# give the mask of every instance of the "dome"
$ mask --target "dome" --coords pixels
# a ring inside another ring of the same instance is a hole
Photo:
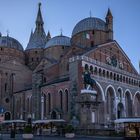
[[[13,48],[18,50],[23,51],[23,48],[21,44],[15,39],[11,37],[7,36],[4,36],[0,37],[0,47],[6,47]]]
[[[90,18],[86,18],[77,23],[73,30],[72,35],[73,36],[77,34],[78,33],[82,32],[83,31],[92,30],[96,29],[94,30],[101,30],[105,31],[105,27],[106,23],[102,20],[98,18],[92,17],[88,17]]]
[[[63,36],[58,36],[54,37],[47,42],[45,48],[47,48],[53,46],[71,46],[70,39],[69,37]]]

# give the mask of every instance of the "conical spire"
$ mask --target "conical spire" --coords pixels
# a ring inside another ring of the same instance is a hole
[[[50,31],[48,31],[47,36],[47,41],[51,39],[51,36]]]
[[[39,3],[38,6],[38,12],[36,20],[36,26],[38,24],[42,24],[43,25],[44,24],[41,12],[41,3]]]
[[[40,48],[44,48],[46,43],[46,34],[43,26],[44,24],[41,12],[41,3],[39,3],[38,6],[38,11],[36,21],[36,25],[34,33],[32,30],[31,32],[29,42],[26,49]]]
[[[107,13],[106,17],[113,17],[111,11],[109,7]]]
[[[45,33],[44,32],[43,24],[44,26],[44,24],[41,12],[41,3],[39,3],[38,6],[38,11],[36,21],[36,27],[35,32],[37,32],[39,34]]]

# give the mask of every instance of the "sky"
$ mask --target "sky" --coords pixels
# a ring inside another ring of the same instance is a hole
[[[22,44],[25,49],[29,40],[29,37],[32,29],[35,30],[35,22],[37,14],[38,8],[38,3],[41,2],[42,4],[41,8],[42,10],[42,14],[44,21],[44,28],[46,32],[50,31],[52,37],[57,36],[55,35],[60,35],[61,29],[63,30],[63,35],[71,37],[72,31],[75,25],[81,20],[90,16],[90,10],[92,17],[97,17],[105,20],[106,13],[108,8],[110,8],[112,12],[113,18],[114,16],[113,22],[114,22],[113,26],[114,30],[114,40],[116,40],[129,57],[136,70],[139,71],[140,49],[140,0],[0,0],[0,31],[4,36],[8,32],[11,37],[15,38]]]

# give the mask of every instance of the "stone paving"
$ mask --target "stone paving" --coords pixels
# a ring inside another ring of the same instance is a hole
[[[74,138],[71,139],[74,140],[123,140],[123,138],[119,137],[102,137],[96,136],[98,137],[94,136],[77,136]],[[70,138],[66,138],[61,136],[34,136],[34,138],[32,139],[37,140],[67,140]],[[1,135],[0,140],[13,140],[11,139],[18,140],[22,140],[22,135],[20,134],[16,134],[15,138],[10,138],[10,134],[2,134],[2,137]]]

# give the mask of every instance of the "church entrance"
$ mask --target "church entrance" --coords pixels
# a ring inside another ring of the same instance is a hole
[[[5,120],[10,120],[11,118],[11,113],[9,112],[5,112],[4,116]]]
[[[118,119],[124,117],[124,107],[122,103],[119,103],[117,109],[117,117]]]
[[[51,119],[57,119],[57,115],[55,111],[52,111],[51,115]]]

